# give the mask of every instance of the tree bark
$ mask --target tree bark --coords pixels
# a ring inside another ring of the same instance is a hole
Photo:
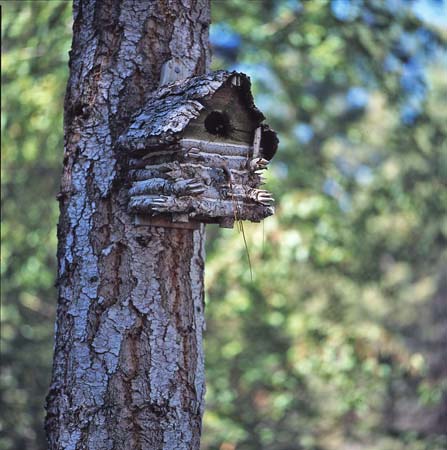
[[[202,347],[202,333],[204,322],[203,284],[204,256],[204,230],[136,226],[127,210],[128,196],[124,172],[128,162],[114,150],[115,141],[127,126],[131,116],[142,105],[146,94],[158,86],[162,65],[169,60],[180,61],[187,74],[199,75],[207,70],[209,61],[208,34],[210,15],[209,0],[74,0],[73,47],[70,56],[70,72],[65,103],[65,150],[60,199],[60,220],[58,228],[58,283],[59,293],[52,383],[47,399],[46,429],[50,450],[142,449],[198,449],[204,403],[204,365]]]

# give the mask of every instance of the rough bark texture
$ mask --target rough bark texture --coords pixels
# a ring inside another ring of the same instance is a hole
[[[112,449],[198,449],[203,408],[204,374],[202,346],[203,312],[203,227],[198,230],[135,226],[127,211],[128,198],[123,173],[128,162],[115,149],[116,138],[126,129],[133,113],[143,105],[146,94],[158,87],[162,65],[167,61],[181,62],[182,74],[201,74],[207,70],[209,57],[208,46],[209,0],[74,0],[74,35],[70,61],[70,72],[65,105],[65,154],[60,200],[61,213],[58,231],[59,292],[53,377],[47,401],[46,429],[51,450]]]

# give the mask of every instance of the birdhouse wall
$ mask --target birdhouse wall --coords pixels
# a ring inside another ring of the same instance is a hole
[[[200,139],[205,141],[235,143],[251,145],[253,138],[253,133],[260,120],[252,116],[238,91],[238,88],[230,84],[225,86],[218,90],[210,100],[203,100],[205,108],[200,114],[198,118],[191,121],[185,130],[184,137],[189,138]],[[224,115],[228,120],[228,124],[223,124],[224,128],[221,133],[209,130],[210,126],[207,124],[207,120],[213,112],[218,112]]]

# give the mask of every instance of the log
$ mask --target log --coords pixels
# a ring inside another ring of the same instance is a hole
[[[273,214],[275,208],[263,204],[249,203],[238,199],[230,200],[219,200],[208,198],[200,198],[200,200],[193,198],[177,198],[173,196],[142,195],[131,198],[129,204],[130,211],[141,214],[167,214],[188,212],[190,218],[196,218],[199,220],[204,217],[206,222],[211,219],[226,218],[230,217],[236,220],[244,220],[259,221]]]
[[[225,142],[209,141],[194,139],[181,139],[179,142],[181,147],[188,151],[193,148],[196,148],[204,152],[214,154],[218,154],[224,156],[243,156],[247,157],[251,154],[252,148],[251,146],[240,144],[234,144]]]

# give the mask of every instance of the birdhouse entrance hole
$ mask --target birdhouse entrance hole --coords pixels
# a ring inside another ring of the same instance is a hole
[[[223,137],[227,137],[229,135],[231,127],[230,124],[230,120],[227,114],[223,112],[217,111],[212,111],[206,118],[204,122],[205,129],[211,134]]]

